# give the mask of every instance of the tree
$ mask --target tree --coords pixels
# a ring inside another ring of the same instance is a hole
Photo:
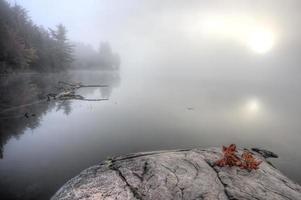
[[[82,43],[74,43],[74,51],[75,59],[73,63],[72,64],[75,69],[79,69],[108,70],[118,70],[119,68],[120,63],[120,59],[119,55],[113,52],[109,43],[107,42],[101,42],[97,52],[91,45],[87,45]]]
[[[28,19],[27,12],[21,7],[16,5],[12,7],[6,2],[2,0],[0,0],[0,55],[1,71],[8,69],[6,68],[15,69],[25,69],[29,67],[29,65],[36,57],[35,49],[30,46],[26,36],[27,27],[32,25],[30,20]]]
[[[67,38],[67,29],[61,24],[57,25],[56,30],[47,30],[34,24],[23,7],[16,5],[12,6],[4,0],[0,0],[0,72],[6,72],[16,70],[20,70],[51,71],[57,71],[66,70],[70,65],[73,60],[72,53],[74,48],[70,44]]]
[[[118,54],[113,53],[110,44],[107,42],[103,42],[100,44],[99,51],[99,57],[101,65],[106,68],[111,69],[115,69],[115,70],[119,68],[120,62],[120,58]]]
[[[56,30],[49,29],[52,37],[55,41],[53,48],[53,52],[55,55],[56,59],[54,63],[54,68],[60,71],[60,69],[65,69],[69,67],[73,60],[73,56],[72,55],[73,51],[73,47],[69,42],[66,35],[67,35],[67,31],[64,25],[60,24],[58,26],[57,24]]]

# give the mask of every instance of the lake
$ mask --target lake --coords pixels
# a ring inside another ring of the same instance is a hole
[[[242,147],[261,147],[277,153],[280,157],[270,161],[285,174],[301,184],[301,156],[300,152],[301,130],[301,101],[300,78],[283,78],[281,71],[271,73],[261,70],[242,72],[239,75],[222,71],[208,70],[176,69],[151,72],[142,70],[130,71],[75,71],[57,74],[25,74],[1,76],[0,97],[0,146],[1,150],[0,169],[0,199],[48,199],[68,180],[84,169],[109,157],[133,152],[172,149],[217,146],[228,145],[234,143]],[[45,100],[47,94],[55,92],[59,86],[57,81],[78,82],[85,84],[105,84],[109,86],[104,88],[81,88],[76,91],[87,99],[107,98],[110,100],[100,101],[68,100]]]

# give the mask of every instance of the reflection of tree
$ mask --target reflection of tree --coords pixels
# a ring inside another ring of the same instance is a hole
[[[100,73],[92,73],[88,71],[81,71],[81,73],[74,74],[73,77],[74,80],[77,80],[88,85],[97,83],[98,84],[108,85],[110,87],[90,88],[86,88],[80,91],[83,96],[96,90],[99,90],[101,97],[99,98],[109,98],[111,95],[113,88],[117,87],[118,86],[120,82],[120,78],[119,71],[103,71]]]
[[[50,93],[57,93],[59,90],[58,85],[58,81],[64,80],[67,81],[79,81],[83,83],[91,84],[100,83],[109,85],[109,88],[84,88],[82,95],[84,96],[96,90],[100,90],[101,96],[104,97],[110,97],[112,90],[112,88],[119,84],[119,76],[116,71],[111,73],[107,72],[101,73],[87,73],[71,74],[73,73],[65,74],[43,74],[12,75],[4,77],[0,77],[0,158],[3,158],[3,148],[5,144],[12,136],[17,137],[22,134],[27,128],[34,129],[40,125],[40,121],[45,114],[53,109],[62,110],[64,114],[69,115],[72,110],[71,101],[68,100],[64,101],[47,101],[46,96]]]
[[[26,128],[34,129],[39,126],[40,118],[50,109],[54,106],[54,102],[48,103],[44,100],[45,93],[53,88],[55,84],[55,80],[59,78],[58,76],[42,75],[25,74],[21,75],[12,75],[5,77],[0,77],[0,102],[1,106],[0,115],[0,144],[1,152],[5,143],[9,140],[11,136],[17,137],[24,132]]]
[[[102,98],[109,98],[111,95],[113,87],[117,86],[119,84],[120,80],[119,73],[106,73],[108,74],[103,74],[102,77],[99,78],[103,80],[101,81],[107,84],[111,86],[110,87],[100,88],[100,91]]]
[[[0,141],[0,159],[4,158],[3,157],[3,144],[1,140]]]
[[[58,103],[57,106],[56,110],[59,111],[59,110],[63,110],[64,114],[69,115],[71,112],[71,108],[72,110],[71,106],[70,101],[62,101]]]

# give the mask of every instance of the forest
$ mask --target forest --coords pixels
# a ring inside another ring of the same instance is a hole
[[[99,51],[95,51],[92,47],[87,51],[85,50],[87,45],[76,42],[70,41],[67,36],[67,28],[62,24],[58,24],[54,29],[50,28],[46,28],[38,25],[33,22],[25,9],[19,5],[16,4],[12,5],[4,0],[0,0],[0,73],[23,72],[33,71],[38,72],[57,72],[64,71],[68,69],[118,69],[120,62],[118,54],[112,52],[111,48],[108,42],[100,43]],[[81,52],[87,52],[82,55]]]

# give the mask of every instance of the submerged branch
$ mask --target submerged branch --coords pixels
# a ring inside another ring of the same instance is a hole
[[[84,85],[81,83],[70,83],[62,81],[60,81],[57,83],[67,85],[73,88],[77,88],[76,89],[83,87],[110,87],[107,85]]]
[[[68,83],[63,81],[59,81],[58,83],[70,86],[71,87],[55,87],[58,89],[64,91],[57,93],[48,93],[45,98],[43,98],[39,100],[33,102],[20,105],[12,106],[7,108],[1,109],[0,114],[18,109],[31,106],[37,104],[47,101],[48,102],[51,100],[73,100],[92,101],[101,101],[110,100],[107,98],[91,99],[83,97],[83,96],[75,94],[75,91],[80,88],[85,87],[110,87],[107,85],[84,85],[81,83],[76,84]],[[4,105],[0,105],[1,106],[3,106]]]

